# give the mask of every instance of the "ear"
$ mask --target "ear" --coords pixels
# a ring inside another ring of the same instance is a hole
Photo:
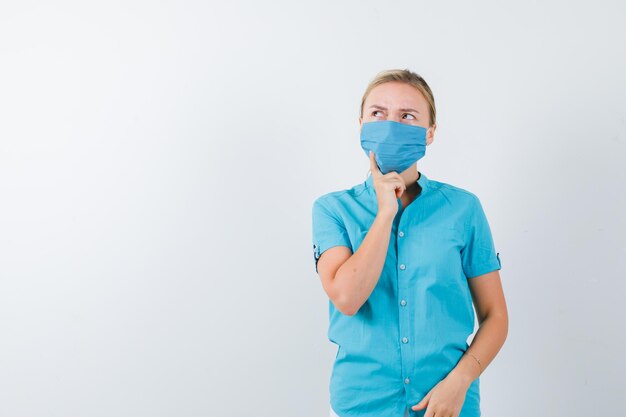
[[[426,139],[426,144],[429,145],[434,141],[434,133],[436,128],[436,124],[434,124],[429,128],[428,129]]]
[[[362,117],[359,117],[358,119],[359,123],[359,127],[362,127]]]

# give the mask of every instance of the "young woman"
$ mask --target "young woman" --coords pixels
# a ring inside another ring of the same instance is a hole
[[[361,147],[369,157],[371,173],[364,182],[347,189],[327,193],[314,200],[312,214],[315,269],[329,298],[329,340],[338,346],[330,380],[330,417],[353,417],[421,416],[429,417],[480,417],[479,377],[501,348],[508,332],[508,314],[499,274],[501,265],[486,216],[478,197],[467,190],[431,179],[417,169],[417,162],[434,139],[436,111],[432,91],[422,77],[408,70],[390,70],[379,73],[366,89],[361,102],[360,127]],[[469,346],[467,340],[474,330],[474,305],[480,326]]]

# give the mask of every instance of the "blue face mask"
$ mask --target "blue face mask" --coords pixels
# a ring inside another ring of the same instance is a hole
[[[370,150],[374,152],[376,161],[380,169],[383,174],[393,171],[400,173],[408,168],[414,163],[425,155],[427,129],[421,126],[411,125],[394,121],[386,120],[382,121],[368,122],[362,124],[360,136],[361,146],[368,158]]]

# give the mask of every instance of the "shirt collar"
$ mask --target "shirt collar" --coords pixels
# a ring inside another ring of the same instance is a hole
[[[423,172],[419,171],[419,177],[417,181],[417,182],[420,186],[422,190],[422,193],[426,191],[429,187],[429,183],[430,181],[427,177]],[[372,192],[374,192],[373,182],[373,178],[370,172],[365,182],[365,187]]]

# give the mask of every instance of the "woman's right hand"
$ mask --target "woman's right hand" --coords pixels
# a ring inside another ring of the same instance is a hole
[[[406,189],[406,185],[401,177],[397,172],[393,171],[384,174],[380,171],[376,162],[374,152],[369,150],[370,164],[370,168],[378,203],[378,214],[387,214],[393,217],[398,211],[399,205],[398,200]]]

